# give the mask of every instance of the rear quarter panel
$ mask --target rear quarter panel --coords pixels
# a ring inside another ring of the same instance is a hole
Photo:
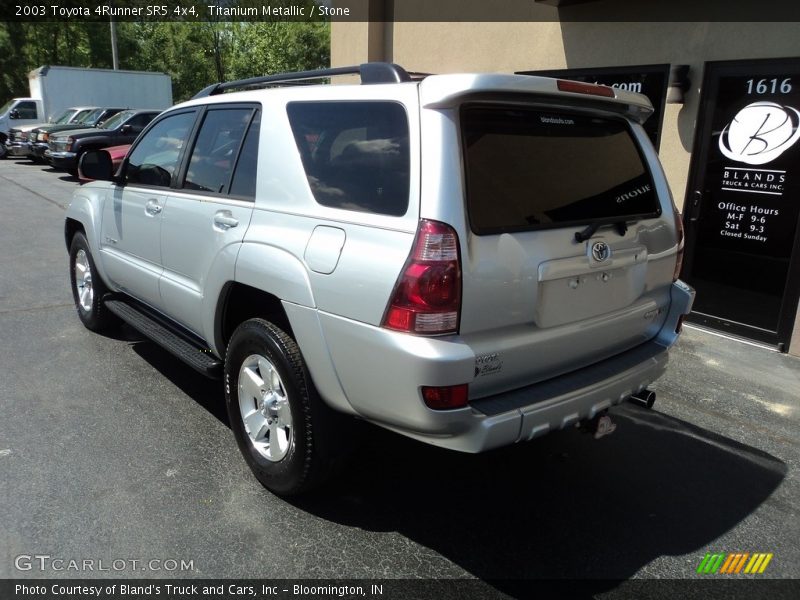
[[[282,248],[302,266],[308,278],[315,309],[350,319],[376,325],[381,321],[394,285],[408,255],[415,233],[419,216],[420,141],[417,85],[409,85],[327,86],[317,89],[313,101],[389,101],[401,103],[405,108],[409,123],[410,143],[410,191],[408,209],[404,216],[390,216],[323,206],[317,203],[311,191],[286,111],[288,101],[313,100],[308,94],[299,97],[292,91],[274,90],[264,102],[264,112],[274,117],[262,120],[262,144],[260,148],[257,200],[253,218],[244,242],[267,243]],[[340,249],[333,247],[329,251],[340,256],[320,257],[317,250],[312,261],[308,249],[312,235],[318,226],[342,230],[344,239]],[[324,262],[334,267],[321,269],[315,265]],[[268,272],[271,267],[267,264],[262,267]]]

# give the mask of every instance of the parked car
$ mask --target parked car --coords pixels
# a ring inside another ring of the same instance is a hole
[[[172,80],[167,74],[151,72],[56,66],[43,66],[28,72],[28,80],[30,96],[13,98],[0,107],[0,159],[3,155],[10,128],[51,122],[68,107],[85,104],[89,98],[94,105],[113,106],[123,104],[161,110],[172,105]]]
[[[645,96],[603,86],[537,77],[496,74],[435,75],[414,79],[397,64],[373,64],[217,84],[163,113],[138,137],[116,175],[108,151],[88,152],[82,164],[85,175],[99,180],[78,188],[66,213],[65,238],[69,253],[71,286],[79,319],[97,332],[124,320],[205,375],[223,377],[229,422],[244,458],[259,481],[278,495],[307,491],[330,475],[348,444],[350,417],[357,417],[430,444],[464,452],[478,452],[533,439],[545,433],[584,423],[598,435],[614,430],[606,410],[637,394],[663,373],[694,293],[678,279],[683,247],[681,224],[655,151],[641,125],[653,110]],[[289,85],[297,80],[360,73],[361,85]],[[237,91],[259,82],[269,89]]]
[[[127,153],[131,146],[130,144],[109,147],[104,149],[108,154],[110,158],[112,166],[112,171],[116,173],[127,154]],[[94,180],[88,177],[83,174],[81,166],[79,164],[78,175],[79,181],[82,183],[87,183]]]
[[[67,126],[67,128],[75,128],[82,124],[82,119],[91,111],[91,107],[73,107],[67,109],[58,117],[54,123],[37,123],[14,127],[10,129],[8,138],[6,142],[6,149],[8,156],[18,158],[29,156],[31,151],[31,131],[40,127],[51,125]]]
[[[72,176],[77,176],[78,163],[82,154],[87,151],[115,145],[132,143],[150,121],[158,115],[160,111],[154,110],[133,110],[129,109],[118,113],[106,121],[99,127],[63,131],[51,137],[48,142],[49,149],[45,152],[45,157],[53,167],[68,171]]]
[[[49,137],[60,132],[76,129],[75,125],[71,124],[51,124],[49,125],[42,125],[31,130],[28,141],[29,147],[28,157],[36,161],[45,161],[45,153],[49,148]],[[96,107],[86,111],[86,113],[79,118],[78,123],[81,127],[98,127],[111,117],[125,109],[121,108],[110,108]]]

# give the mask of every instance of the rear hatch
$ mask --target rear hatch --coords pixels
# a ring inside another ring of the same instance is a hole
[[[631,348],[655,336],[664,320],[675,261],[671,198],[655,155],[640,126],[630,116],[637,112],[619,101],[583,100],[579,94],[492,95],[484,92],[464,94],[449,107],[435,107],[440,116],[448,115],[457,131],[460,153],[458,180],[465,210],[460,228],[464,292],[459,333],[476,353],[476,378],[469,388],[472,399],[526,385],[586,366]],[[443,219],[458,220],[450,210],[440,211]]]

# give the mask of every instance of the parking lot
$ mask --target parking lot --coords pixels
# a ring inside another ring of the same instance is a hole
[[[796,579],[800,572],[800,360],[689,328],[673,351],[669,373],[654,387],[659,397],[652,411],[628,403],[612,412],[617,432],[600,440],[576,430],[555,433],[532,443],[473,457],[436,449],[369,427],[348,471],[313,496],[286,501],[267,493],[252,476],[240,456],[223,410],[221,382],[209,382],[126,326],[109,338],[84,330],[72,306],[63,233],[64,209],[78,181],[65,174],[25,160],[0,160],[0,330],[1,346],[0,505],[0,578],[85,577],[299,578],[310,579],[475,579],[479,596],[524,597],[526,580],[589,579],[592,593],[612,598],[625,596],[625,579],[674,580],[722,577],[695,573],[706,553],[773,553],[764,575],[729,575],[749,579]],[[68,560],[126,561],[123,570],[64,572],[49,567],[20,569],[19,555],[46,555]],[[166,560],[191,563],[191,569],[164,569]]]

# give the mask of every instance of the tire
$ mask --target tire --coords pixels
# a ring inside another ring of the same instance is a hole
[[[67,169],[68,174],[74,178],[78,178],[79,174],[79,169],[80,161],[83,155],[87,151],[80,151],[75,158],[75,166]]]
[[[78,316],[85,327],[93,331],[101,331],[109,328],[118,322],[115,316],[107,311],[102,302],[102,298],[108,291],[97,270],[85,235],[81,232],[77,232],[73,237],[70,246],[69,258],[71,287]]]
[[[253,473],[260,483],[277,495],[290,496],[309,491],[329,478],[341,454],[333,436],[337,432],[347,436],[344,432],[350,419],[331,410],[320,398],[311,380],[299,349],[294,340],[271,322],[257,318],[243,322],[235,331],[228,346],[225,364],[225,395],[229,421],[240,450]]]

